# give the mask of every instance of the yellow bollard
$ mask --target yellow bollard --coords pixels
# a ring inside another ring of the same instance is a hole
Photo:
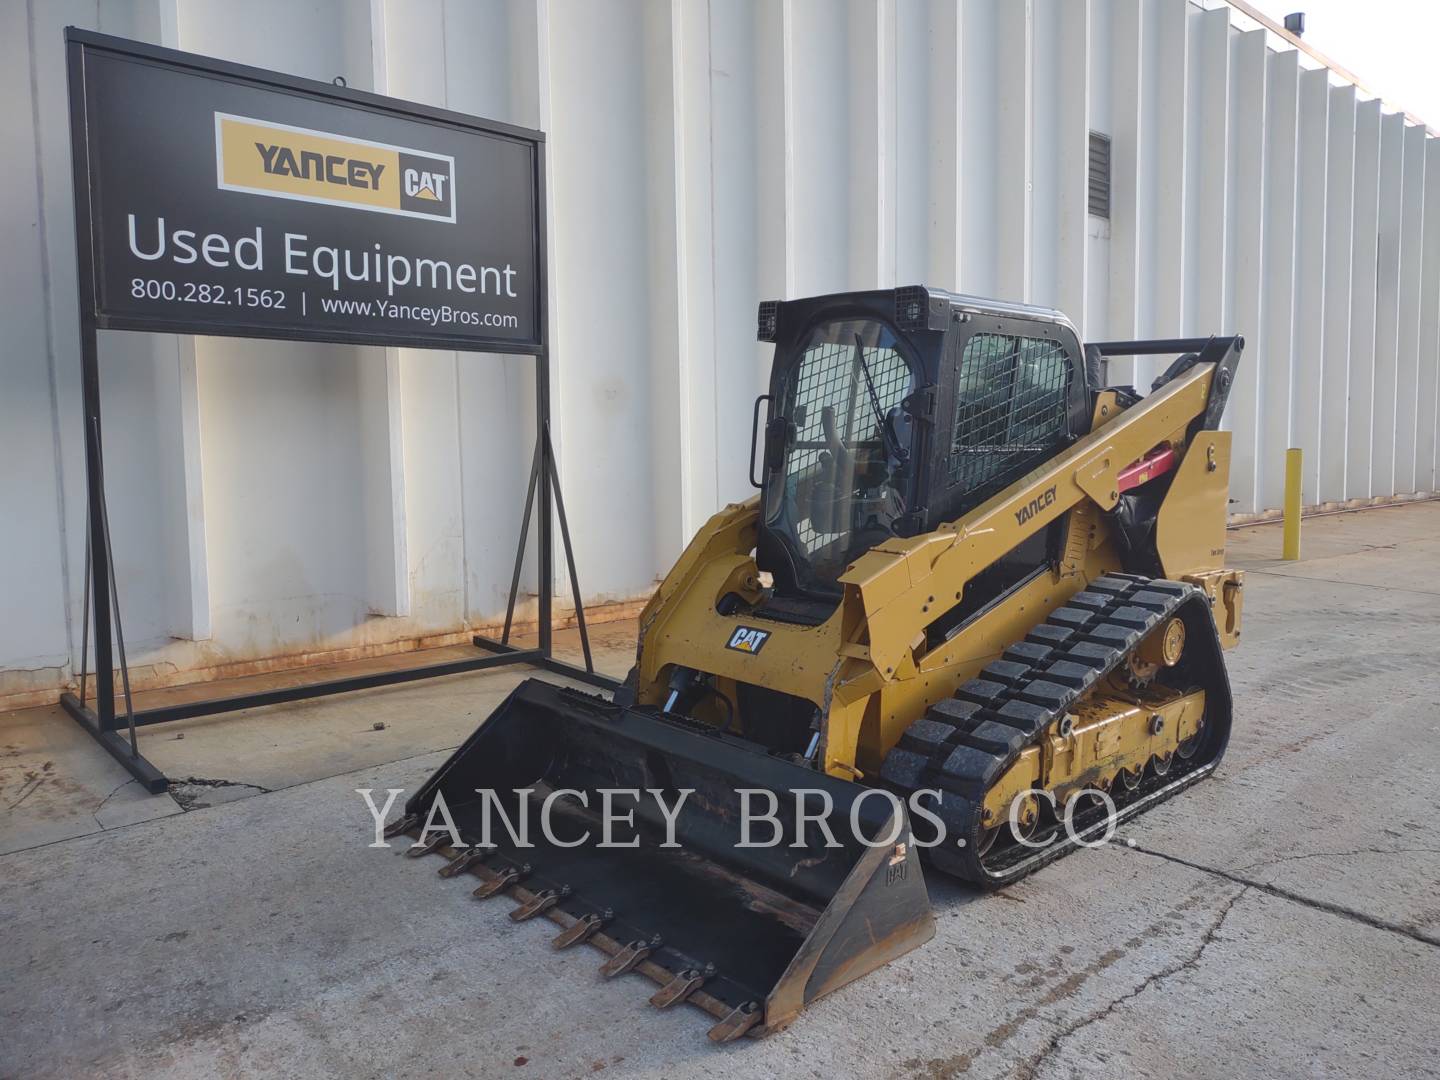
[[[1289,561],[1300,560],[1301,509],[1302,505],[1302,469],[1303,451],[1299,448],[1289,448],[1286,454],[1286,473],[1283,514],[1283,559]]]

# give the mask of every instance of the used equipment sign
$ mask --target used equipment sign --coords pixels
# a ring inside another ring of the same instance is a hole
[[[71,68],[83,268],[88,260],[96,324],[110,328],[467,348],[488,351],[534,351],[542,345],[543,229],[540,200],[542,135],[532,132],[318,83],[79,31],[67,33],[81,60]]]

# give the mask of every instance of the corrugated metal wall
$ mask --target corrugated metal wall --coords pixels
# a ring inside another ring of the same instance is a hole
[[[1091,339],[1242,331],[1250,341],[1227,422],[1236,433],[1233,491],[1238,513],[1279,505],[1286,446],[1305,447],[1307,503],[1434,489],[1440,320],[1440,143],[1215,0],[409,0],[8,0],[0,6],[0,125],[12,164],[0,180],[1,372],[0,695],[62,685],[78,659],[84,512],[73,250],[61,27],[80,25],[542,128],[550,137],[553,342],[562,474],[588,600],[643,596],[707,514],[745,494],[751,407],[769,359],[752,338],[757,299],[918,281],[1065,308]],[[488,623],[501,611],[532,437],[526,360],[481,355],[111,334],[101,337],[108,478],[123,610],[133,661],[157,680],[275,656],[375,648]],[[1108,220],[1087,213],[1088,132],[1112,138],[1112,211]],[[1156,363],[1116,363],[1113,379],[1148,384]]]

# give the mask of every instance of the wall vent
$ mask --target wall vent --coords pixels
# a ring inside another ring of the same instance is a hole
[[[1111,167],[1111,141],[1109,137],[1092,130],[1089,134],[1088,181],[1088,209],[1090,214],[1105,219],[1110,219]]]

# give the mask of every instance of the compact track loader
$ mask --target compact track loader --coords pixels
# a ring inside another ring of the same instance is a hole
[[[613,700],[535,680],[524,682],[415,795],[390,831],[419,837],[410,854],[445,853],[444,877],[465,874],[478,896],[509,894],[517,921],[541,915],[560,927],[556,948],[587,942],[605,952],[604,975],[637,971],[658,982],[657,1007],[690,1001],[715,1015],[714,1040],[775,1031],[811,1001],[929,939],[934,929],[920,864],[988,889],[1007,885],[1174,794],[1215,769],[1229,738],[1232,703],[1221,651],[1239,641],[1243,575],[1224,566],[1230,439],[1219,423],[1243,345],[1239,337],[1083,345],[1060,312],[912,287],[761,304],[758,337],[776,346],[769,392],[756,401],[751,470],[759,498],[721,510],[697,534],[642,613],[635,668]],[[1174,355],[1147,395],[1102,384],[1107,355]],[[618,820],[617,845],[596,842]]]

